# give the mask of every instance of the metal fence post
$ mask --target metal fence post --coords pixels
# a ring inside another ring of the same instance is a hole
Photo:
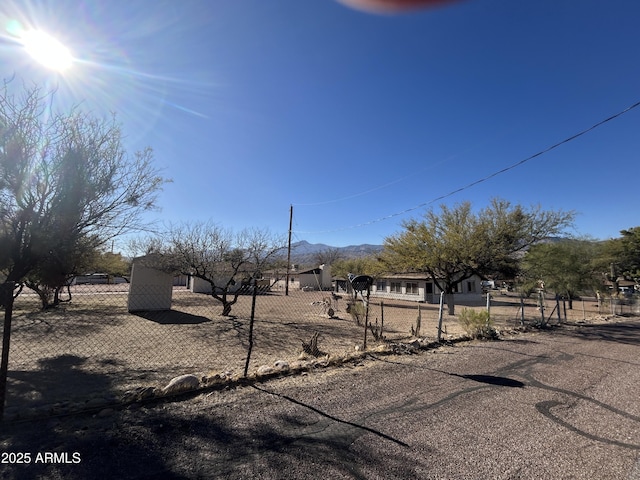
[[[367,333],[368,323],[370,292],[370,283],[367,287],[367,291],[366,304],[365,311],[364,332],[363,347],[363,351],[366,351],[367,345]]]
[[[248,374],[248,370],[252,351],[253,345],[253,334],[255,314],[255,310],[257,291],[257,283],[256,279],[251,279],[252,289],[252,299],[250,319],[249,330],[248,348],[244,371],[244,377],[246,378]]]
[[[440,292],[439,313],[438,328],[437,337],[437,341],[440,342],[441,340],[442,326],[443,314],[444,292]]]
[[[0,422],[3,418],[6,399],[9,355],[12,314],[14,301],[13,293],[15,288],[15,282],[11,281],[2,284],[0,294],[5,311],[4,320],[3,332],[2,351],[0,365]]]

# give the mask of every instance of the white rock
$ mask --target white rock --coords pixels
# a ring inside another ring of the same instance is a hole
[[[195,389],[199,387],[200,383],[199,379],[197,376],[190,374],[186,374],[174,378],[170,381],[168,385],[163,388],[163,392],[166,394]]]
[[[289,363],[283,360],[279,360],[274,363],[274,367],[279,370],[284,371],[288,371],[290,370],[290,366]]]
[[[261,365],[257,370],[257,375],[262,376],[271,374],[274,372],[274,368],[271,367],[267,365]]]

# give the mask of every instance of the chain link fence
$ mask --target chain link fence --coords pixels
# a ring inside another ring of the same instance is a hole
[[[25,289],[16,299],[13,316],[5,419],[63,414],[70,411],[106,408],[110,405],[160,396],[172,392],[171,379],[182,376],[188,389],[219,386],[248,377],[276,375],[284,372],[316,368],[360,358],[365,351],[406,350],[439,340],[450,341],[466,335],[457,317],[448,315],[446,306],[370,297],[367,308],[350,294],[315,290],[293,289],[287,292],[248,287],[240,292],[229,316],[222,316],[222,305],[208,294],[194,293],[184,285],[172,286],[170,309],[129,312],[129,283],[75,285],[70,287],[71,300],[55,308],[43,310],[38,296]],[[464,303],[463,295],[456,297],[456,314],[464,308],[489,311],[497,330],[512,329],[540,323],[579,322],[596,317],[639,313],[638,303],[632,299],[578,299],[569,307],[568,302],[548,296],[521,299],[515,292],[501,295],[496,292],[479,302]],[[151,284],[147,291],[150,296],[156,295]]]

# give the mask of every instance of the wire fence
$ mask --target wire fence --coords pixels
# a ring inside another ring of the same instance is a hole
[[[184,388],[199,389],[249,377],[276,375],[284,372],[317,368],[361,357],[364,351],[406,349],[438,340],[449,341],[466,335],[457,317],[448,315],[446,306],[371,297],[363,318],[362,302],[354,302],[352,295],[313,290],[272,291],[248,288],[239,294],[230,316],[221,316],[222,306],[211,295],[193,292],[184,286],[172,286],[169,309],[130,311],[129,283],[70,286],[71,300],[56,308],[43,310],[36,294],[25,291],[16,298],[12,325],[5,419],[63,414],[70,411],[107,408],[111,405],[137,401],[171,393],[170,380],[183,376]],[[496,292],[481,301],[465,302],[463,296],[456,296],[456,314],[463,308],[488,309],[498,331],[539,323],[579,322],[600,316],[638,314],[638,303],[631,300],[574,299],[572,307],[565,301],[549,296],[521,299],[515,292],[501,295]],[[149,285],[145,293],[152,297],[158,293]]]

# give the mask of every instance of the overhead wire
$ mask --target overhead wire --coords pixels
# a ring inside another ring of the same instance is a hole
[[[304,203],[292,203],[292,206],[299,206],[306,207],[321,206],[334,203],[338,203],[346,200],[350,200],[385,188],[416,176],[415,172],[396,179],[360,192],[350,194],[350,195],[338,198],[316,202]],[[454,159],[463,153],[467,153],[477,147],[478,145],[473,146],[475,147],[468,148],[460,152],[453,154],[434,163],[422,167],[422,170],[432,169],[438,166],[446,163]],[[486,142],[480,142],[481,144]]]
[[[366,222],[334,229],[317,231],[296,231],[296,233],[309,234],[320,234],[338,232],[367,226],[397,217],[424,207],[459,193],[507,172],[516,168],[557,148],[576,139],[640,106],[640,100],[630,106],[608,117],[585,129],[532,155],[488,175],[447,193],[415,206],[381,217]],[[376,190],[381,187],[372,190]]]

